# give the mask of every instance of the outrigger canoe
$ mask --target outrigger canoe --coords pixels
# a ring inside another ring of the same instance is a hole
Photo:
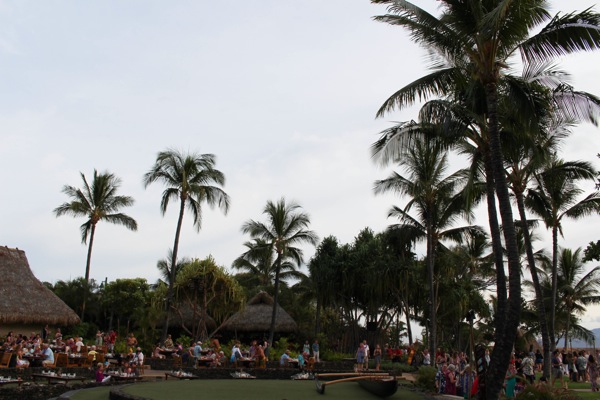
[[[380,397],[388,397],[396,393],[398,387],[397,378],[386,373],[332,373],[330,374],[321,374],[315,375],[316,389],[320,394],[324,394],[326,386],[339,383],[348,382],[358,382],[362,388]],[[340,377],[340,379],[324,382],[319,382],[319,377]]]

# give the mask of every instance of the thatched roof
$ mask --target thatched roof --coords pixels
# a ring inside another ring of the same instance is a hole
[[[65,326],[77,324],[80,320],[77,314],[33,275],[24,251],[0,246],[0,324],[44,324]]]
[[[221,329],[226,331],[249,332],[265,332],[270,330],[273,306],[273,298],[263,291],[261,291],[246,304],[245,308],[233,315],[226,321]],[[281,333],[287,333],[297,331],[297,324],[291,317],[279,304],[277,307],[277,315],[275,323],[275,331]]]

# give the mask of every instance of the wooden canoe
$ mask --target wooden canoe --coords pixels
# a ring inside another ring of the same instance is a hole
[[[397,380],[393,377],[389,378],[371,379],[363,380],[359,380],[358,383],[362,388],[380,397],[387,397],[391,396],[396,393],[398,388],[398,384]]]

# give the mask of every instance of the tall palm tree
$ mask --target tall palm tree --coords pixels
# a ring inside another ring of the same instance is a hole
[[[549,4],[543,0],[439,0],[442,16],[437,18],[410,2],[399,0],[372,0],[373,3],[388,4],[389,14],[377,17],[376,20],[404,27],[409,31],[413,40],[435,53],[434,63],[438,68],[432,73],[399,90],[386,101],[377,114],[381,116],[397,107],[401,108],[423,98],[447,94],[458,82],[456,68],[470,71],[459,75],[477,81],[484,89],[484,93],[489,151],[492,171],[487,179],[493,181],[503,227],[504,242],[508,261],[510,296],[505,307],[499,296],[498,313],[504,323],[496,325],[495,345],[487,375],[485,397],[496,398],[500,392],[518,328],[521,299],[520,268],[515,227],[504,169],[498,114],[499,83],[510,62],[510,58],[518,51],[526,62],[532,60],[545,61],[577,51],[600,48],[600,17],[589,10],[554,17],[538,34],[530,37],[532,31],[541,23],[550,19]],[[498,242],[497,232],[492,232],[492,241]],[[502,289],[500,281],[498,287],[500,297]],[[450,63],[440,63],[440,59]]]
[[[262,240],[266,247],[270,247],[276,252],[274,287],[274,298],[269,338],[269,346],[273,343],[277,310],[277,304],[282,264],[289,261],[299,265],[303,262],[303,250],[296,246],[307,243],[313,245],[318,244],[318,238],[315,232],[308,230],[310,219],[308,215],[300,210],[300,206],[293,202],[287,203],[283,197],[276,203],[268,201],[263,211],[267,219],[267,223],[251,220],[244,223],[241,232],[250,234],[253,239]]]
[[[398,158],[399,165],[405,168],[409,174],[405,177],[394,172],[389,178],[375,182],[375,193],[395,192],[401,195],[408,195],[410,199],[404,208],[393,207],[388,215],[399,218],[401,224],[389,228],[403,231],[414,240],[425,240],[427,248],[426,259],[430,294],[429,305],[429,345],[431,354],[435,354],[436,344],[436,293],[434,289],[434,270],[437,248],[445,238],[460,242],[466,233],[480,232],[481,228],[474,226],[451,228],[460,217],[472,218],[471,210],[467,207],[461,192],[466,182],[464,170],[446,177],[445,173],[448,167],[447,153],[441,141],[424,137],[414,139],[412,148],[407,149],[403,157]],[[414,218],[409,214],[413,206],[418,217]]]
[[[229,208],[230,199],[220,186],[225,185],[225,177],[223,173],[215,168],[216,158],[213,154],[184,153],[171,149],[158,153],[154,166],[144,175],[143,182],[146,188],[154,182],[161,182],[166,186],[161,199],[161,211],[164,216],[171,200],[179,200],[179,211],[170,266],[176,266],[181,228],[186,207],[192,212],[194,226],[199,232],[202,222],[202,213],[201,206],[204,201],[212,208],[218,206],[226,215]],[[174,295],[173,290],[176,268],[172,268],[166,303],[167,316],[163,333],[163,341],[166,337],[169,326],[169,314]]]
[[[555,325],[556,321],[556,308],[558,288],[558,234],[562,234],[562,224],[563,218],[579,219],[600,212],[600,191],[596,191],[580,200],[583,191],[578,185],[578,181],[594,181],[597,173],[590,163],[577,161],[573,162],[565,162],[559,159],[554,158],[547,162],[543,170],[536,174],[536,184],[528,193],[526,204],[534,213],[541,217],[547,227],[552,233],[552,287],[550,311],[549,332],[553,348],[556,343]]]
[[[83,183],[83,188],[77,188],[66,184],[61,191],[71,199],[54,209],[55,216],[68,215],[87,218],[86,222],[80,226],[83,245],[87,243],[89,237],[85,274],[85,285],[89,283],[92,250],[97,223],[102,220],[115,224],[124,226],[133,231],[137,230],[137,222],[131,217],[118,211],[134,204],[134,199],[128,196],[116,195],[122,181],[110,172],[99,173],[95,169],[93,178],[90,186],[84,174],[80,173]],[[84,295],[81,314],[81,320],[83,321],[86,299]]]

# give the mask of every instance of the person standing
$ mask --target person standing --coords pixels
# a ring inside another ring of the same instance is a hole
[[[317,339],[315,339],[313,344],[312,345],[313,356],[314,358],[315,363],[321,362],[320,361],[319,355],[320,353],[319,344]]]
[[[310,354],[310,345],[308,340],[306,340],[303,346],[303,350],[302,353],[306,354]]]
[[[375,349],[373,353],[375,361],[375,369],[379,371],[381,366],[382,349],[381,348],[379,344],[377,344]]]
[[[356,365],[355,370],[356,372],[361,371],[364,367],[365,352],[365,348],[364,343],[359,343],[359,346],[356,353]]]
[[[368,370],[369,368],[369,363],[370,349],[366,339],[363,341],[364,349],[364,368],[362,369]]]
[[[599,390],[597,381],[599,373],[599,370],[598,363],[592,354],[590,354],[588,358],[587,364],[586,369],[587,367],[587,373],[588,373],[591,384],[591,388],[592,392],[598,392]]]

